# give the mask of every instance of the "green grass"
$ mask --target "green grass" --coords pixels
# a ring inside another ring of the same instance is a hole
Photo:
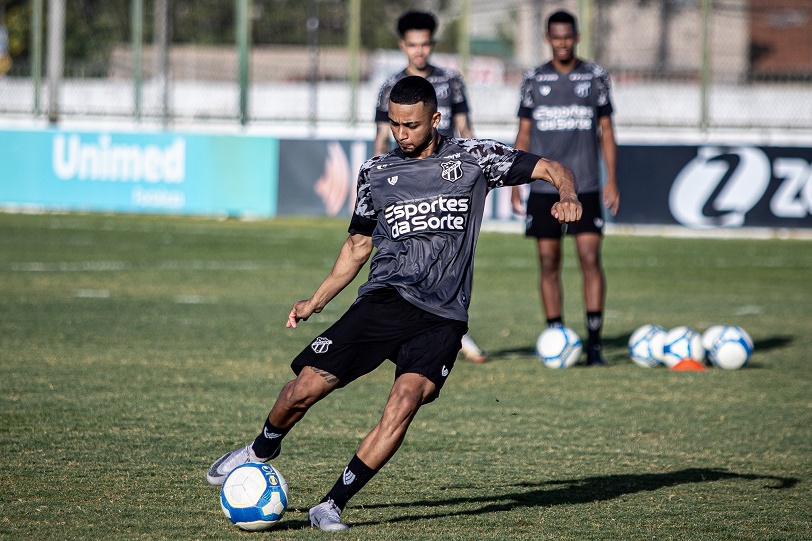
[[[438,401],[420,411],[400,452],[352,502],[345,515],[352,527],[341,539],[410,540],[532,539],[581,540],[693,539],[775,540],[812,538],[812,371],[808,354],[812,346],[812,242],[795,240],[674,239],[608,236],[603,246],[609,286],[605,332],[608,369],[546,370],[531,353],[542,322],[537,290],[537,266],[532,243],[519,235],[481,234],[470,331],[493,359],[482,366],[459,362]],[[297,331],[283,327],[291,302],[309,296],[329,270],[347,231],[345,221],[292,219],[257,222],[214,221],[191,218],[84,215],[0,215],[0,539],[172,539],[324,539],[328,535],[307,528],[306,510],[330,487],[380,413],[393,377],[388,365],[318,404],[286,439],[283,455],[275,462],[289,482],[293,501],[281,524],[269,533],[245,534],[228,523],[219,508],[217,490],[205,484],[204,469],[223,452],[254,437],[281,385],[291,377],[288,361],[353,301],[358,281]],[[757,350],[744,370],[683,373],[638,368],[627,359],[626,340],[633,329],[646,322],[703,329],[715,323],[741,324],[753,337]],[[565,311],[568,323],[583,336],[580,276],[567,243]]]

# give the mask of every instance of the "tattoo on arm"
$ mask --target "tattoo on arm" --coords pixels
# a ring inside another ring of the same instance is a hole
[[[336,384],[340,381],[336,376],[326,371],[311,366],[310,369],[316,374],[322,377],[327,383],[331,384]]]

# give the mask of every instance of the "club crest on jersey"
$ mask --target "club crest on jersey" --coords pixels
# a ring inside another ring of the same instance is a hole
[[[552,88],[548,85],[543,85],[539,87],[539,93],[543,96],[548,96],[551,92]]]
[[[395,185],[397,182],[399,177],[397,176],[399,175],[395,175],[391,177],[389,177],[387,178],[387,182],[391,185]]]
[[[441,162],[442,171],[441,175],[444,180],[451,182],[458,180],[463,177],[462,162],[458,160],[452,160],[445,162]]]
[[[436,94],[438,100],[447,98],[450,94],[450,88],[448,83],[440,83],[436,84],[433,84]]]
[[[574,92],[576,96],[580,98],[584,98],[588,97],[590,93],[591,85],[589,82],[581,82],[576,84],[574,88]]]
[[[329,347],[333,342],[327,338],[323,337],[317,337],[311,344],[311,348],[315,353],[319,354],[327,352]]]

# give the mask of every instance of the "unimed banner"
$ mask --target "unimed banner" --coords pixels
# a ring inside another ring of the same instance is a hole
[[[693,228],[729,227],[812,228],[812,148],[791,147],[709,146],[621,146],[618,150],[618,175],[621,192],[621,206],[614,222],[632,224],[677,224]]]
[[[278,158],[278,140],[268,137],[187,134],[168,132],[144,133],[87,132],[51,130],[21,131],[0,131],[0,204],[9,207],[61,210],[251,216],[270,217],[276,212]]]

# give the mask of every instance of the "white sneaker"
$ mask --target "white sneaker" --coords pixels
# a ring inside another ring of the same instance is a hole
[[[341,511],[331,499],[314,507],[309,510],[309,518],[312,526],[317,527],[323,531],[339,531],[346,530],[350,528],[347,524],[343,523],[340,518]]]
[[[272,456],[266,459],[262,459],[256,456],[252,448],[252,444],[249,444],[244,447],[232,451],[225,454],[212,464],[207,472],[207,480],[209,484],[219,486],[223,484],[228,474],[240,465],[251,462],[266,462],[278,456],[281,446],[277,450]]]
[[[488,356],[474,341],[467,333],[461,338],[461,351],[466,361],[476,364],[481,364],[487,361]]]

